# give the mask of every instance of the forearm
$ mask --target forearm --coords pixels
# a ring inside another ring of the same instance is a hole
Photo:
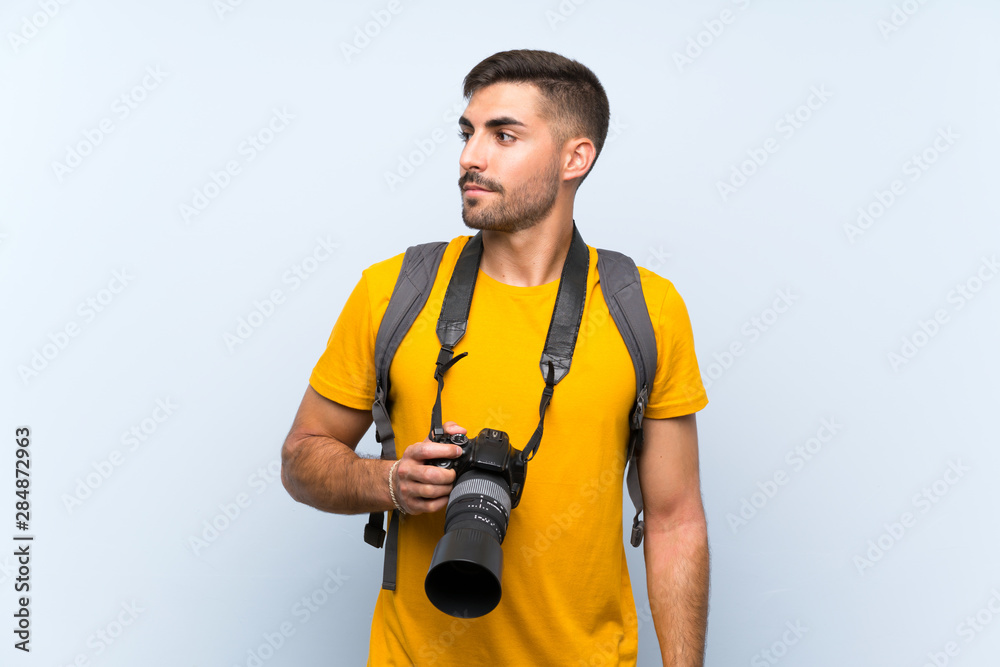
[[[703,665],[709,594],[709,556],[706,525],[703,518],[687,522],[659,527],[647,521],[644,540],[644,552],[650,608],[663,660],[664,667],[699,667]]]
[[[393,461],[360,457],[346,445],[331,437],[309,436],[286,444],[282,451],[282,481],[286,489],[295,500],[327,512],[343,514],[356,514],[389,510],[393,508],[388,486],[388,477]]]

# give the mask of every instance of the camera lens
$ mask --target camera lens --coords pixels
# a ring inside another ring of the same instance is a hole
[[[456,617],[471,618],[482,616],[492,610],[500,601],[503,552],[500,546],[506,534],[511,508],[510,490],[506,480],[500,476],[472,468],[456,481],[451,493],[445,516],[445,534],[436,546],[429,571],[425,581],[425,590],[430,601],[441,611]]]

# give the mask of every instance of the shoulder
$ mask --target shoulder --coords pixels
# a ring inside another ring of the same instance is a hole
[[[670,341],[670,345],[690,343],[693,336],[688,309],[682,297],[671,281],[650,270],[639,267],[643,291],[652,324],[657,332],[658,343]]]
[[[383,300],[387,301],[391,295],[403,263],[405,252],[401,252],[393,256],[373,264],[361,272],[373,302]],[[452,255],[456,259],[462,248],[471,236],[464,235],[453,238],[449,241],[442,260],[442,265],[446,265]],[[449,263],[454,265],[454,260]]]
[[[675,312],[678,308],[684,309],[683,300],[670,280],[647,268],[637,265],[643,296],[654,324],[663,310]]]
[[[668,279],[646,268],[638,266],[644,296],[652,318],[655,322],[657,317],[664,314],[668,315],[682,311],[687,312],[684,302],[673,283]]]

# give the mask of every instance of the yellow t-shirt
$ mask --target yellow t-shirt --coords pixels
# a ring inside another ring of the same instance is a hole
[[[379,589],[371,628],[369,665],[457,667],[481,666],[635,665],[637,652],[637,620],[623,541],[622,500],[629,413],[636,397],[633,362],[599,290],[596,249],[591,248],[585,309],[569,373],[554,389],[537,455],[531,460],[519,506],[513,509],[503,546],[502,598],[495,610],[477,619],[458,619],[440,612],[428,601],[423,586],[433,552],[443,533],[445,511],[400,518],[396,591]],[[466,331],[454,353],[470,352],[446,372],[441,416],[466,428],[470,438],[487,426],[508,432],[512,446],[523,450],[536,426],[544,381],[539,364],[559,282],[530,287],[508,286],[479,271]],[[309,381],[319,394],[352,408],[371,409],[375,390],[374,361],[375,338],[402,263],[402,253],[368,268],[351,294]],[[398,349],[390,370],[390,405],[398,455],[427,436],[437,387],[433,374],[440,346],[435,329],[445,291],[467,235],[454,238],[446,249],[428,302]],[[696,412],[708,404],[696,360],[688,314],[680,296],[668,280],[640,267],[642,287],[657,337],[658,365],[645,414],[646,418],[668,418]]]

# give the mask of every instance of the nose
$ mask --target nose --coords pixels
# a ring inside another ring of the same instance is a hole
[[[475,170],[481,172],[485,170],[486,166],[486,158],[485,151],[482,146],[476,135],[471,135],[467,140],[460,155],[459,162],[463,172]]]

